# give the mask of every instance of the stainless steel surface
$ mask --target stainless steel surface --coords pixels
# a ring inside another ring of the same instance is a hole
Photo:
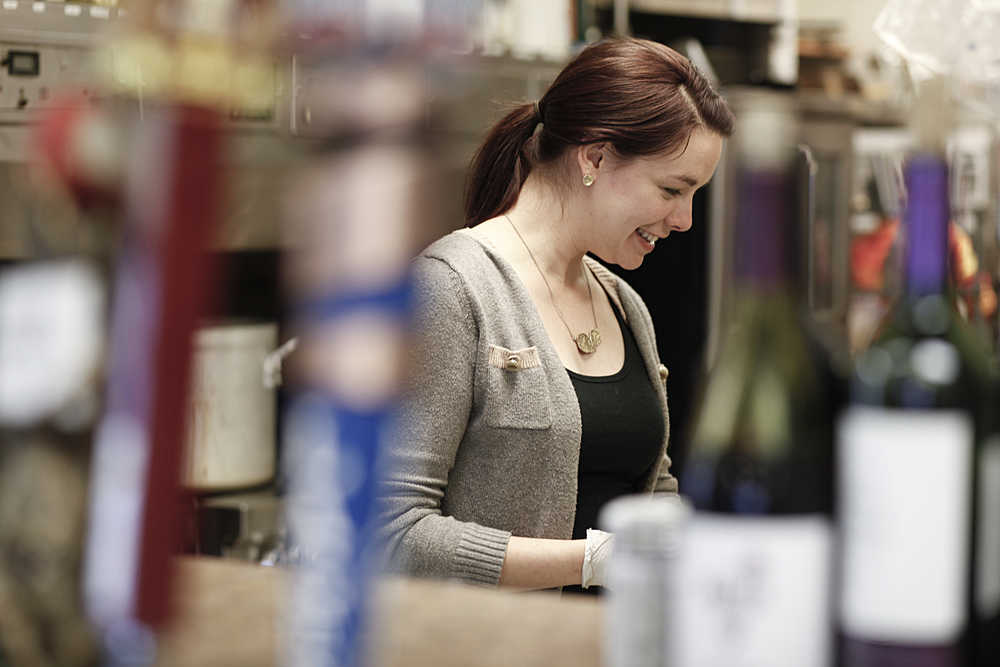
[[[104,94],[90,63],[102,29],[115,23],[115,9],[107,20],[92,18],[89,6],[72,5],[82,9],[79,16],[66,15],[65,8],[72,4],[2,0],[0,15],[0,55],[12,48],[38,51],[42,67],[38,77],[12,77],[0,68],[0,258],[29,258],[55,253],[102,250],[102,232],[68,202],[29,189],[28,165],[32,158],[31,135],[39,110],[51,105],[54,93],[70,87],[91,97]],[[293,123],[302,121],[294,113],[305,108],[301,96],[309,91],[293,81],[298,75],[291,56],[274,62],[274,76],[263,84],[273,87],[273,113],[245,114],[236,109],[227,122],[226,170],[227,190],[219,233],[213,245],[218,250],[270,249],[279,247],[282,194],[287,188],[290,169],[310,140],[292,136]],[[487,128],[507,110],[506,102],[539,99],[563,63],[542,59],[522,60],[511,57],[469,56],[458,61],[447,85],[449,102],[444,110],[443,139],[437,142],[439,176],[452,186],[442,189],[450,194],[440,205],[441,234],[463,225],[462,186],[469,160]],[[22,90],[29,104],[17,109]],[[45,7],[44,13],[33,10],[36,3]]]
[[[126,10],[71,2],[52,2],[41,0],[1,0],[0,5],[0,41],[30,42],[41,41],[51,44],[90,46],[94,44],[97,36],[109,26],[127,15]]]
[[[95,91],[95,80],[90,71],[89,53],[99,42],[100,36],[118,21],[119,9],[73,3],[15,0],[1,0],[0,5],[0,60],[12,49],[38,55],[40,67],[37,76],[20,76],[10,73],[7,68],[0,69],[0,124],[32,122],[34,110],[52,106],[55,93],[92,96]],[[0,159],[11,159],[10,151]]]
[[[12,50],[35,56],[39,59],[39,72],[37,76],[12,75],[4,68],[0,70],[0,123],[24,123],[32,120],[35,111],[52,107],[69,97],[93,97],[96,89],[96,80],[90,71],[88,55],[90,51],[86,46],[65,45],[39,40],[22,42],[18,41],[0,40],[0,59],[4,59]],[[0,21],[5,17],[0,12]]]
[[[704,366],[706,370],[711,369],[718,356],[723,324],[723,304],[727,296],[731,280],[726,263],[728,217],[732,204],[731,187],[728,167],[730,163],[728,148],[724,145],[719,164],[708,189],[709,202],[709,211],[706,267],[708,274],[706,325],[707,333],[704,355]]]
[[[0,164],[14,162],[23,162],[28,152],[28,144],[30,137],[30,131],[28,127],[23,125],[0,125]]]
[[[38,76],[13,76],[6,67],[0,68],[0,258],[31,258],[64,253],[107,250],[106,231],[62,197],[35,189],[29,166],[33,158],[32,136],[40,112],[66,100],[68,95],[93,98],[104,97],[108,75],[95,67],[96,48],[108,48],[108,34],[125,10],[73,3],[26,0],[0,0],[0,61],[12,50],[39,55]],[[277,222],[280,218],[280,197],[289,163],[295,159],[297,147],[287,142],[290,60],[275,59],[272,76],[255,78],[256,84],[270,89],[271,107],[251,111],[232,109],[227,120],[226,173],[227,192],[219,232],[214,244],[217,249],[236,250],[271,248],[278,246]],[[134,111],[141,113],[143,102],[136,102]]]
[[[809,204],[812,214],[807,227],[807,252],[808,303],[813,316],[825,323],[843,329],[847,309],[849,256],[849,207],[852,181],[853,157],[850,147],[856,124],[849,116],[816,118],[806,111],[803,115],[801,145],[807,148],[814,165],[812,189]]]

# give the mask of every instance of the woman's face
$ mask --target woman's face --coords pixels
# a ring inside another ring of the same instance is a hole
[[[589,250],[605,261],[617,264],[626,269],[636,269],[659,240],[667,237],[672,231],[687,231],[692,225],[692,201],[695,191],[709,181],[719,161],[723,143],[722,136],[699,127],[691,135],[684,153],[624,159],[615,157],[606,147],[585,147],[581,166],[595,176],[595,183],[584,192],[590,200],[592,239]]]

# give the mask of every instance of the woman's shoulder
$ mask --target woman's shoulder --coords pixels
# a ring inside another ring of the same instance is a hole
[[[442,264],[466,283],[474,283],[487,278],[499,268],[497,258],[489,251],[484,242],[471,230],[463,228],[452,232],[436,240],[419,253],[414,261],[418,276],[429,271],[433,272],[436,266],[440,269]]]
[[[418,254],[418,258],[428,258],[452,261],[463,259],[471,256],[484,255],[486,250],[471,230],[467,228],[462,228],[451,232],[439,238],[426,247]]]

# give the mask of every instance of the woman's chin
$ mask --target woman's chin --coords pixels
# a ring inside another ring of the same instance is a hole
[[[642,257],[629,257],[622,259],[624,261],[616,262],[620,267],[626,270],[634,270],[639,268],[643,262],[644,256]]]
[[[639,268],[645,259],[645,255],[638,256],[633,253],[622,253],[616,256],[605,256],[595,252],[590,252],[603,262],[607,264],[614,264],[626,270],[633,270]]]

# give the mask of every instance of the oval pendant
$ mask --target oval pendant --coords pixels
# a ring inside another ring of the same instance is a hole
[[[592,353],[594,351],[594,347],[590,337],[587,333],[579,333],[575,340],[577,346],[581,353],[588,354]]]
[[[597,329],[593,329],[590,333],[590,340],[592,349],[596,351],[597,347],[602,343],[602,339],[600,334]]]

